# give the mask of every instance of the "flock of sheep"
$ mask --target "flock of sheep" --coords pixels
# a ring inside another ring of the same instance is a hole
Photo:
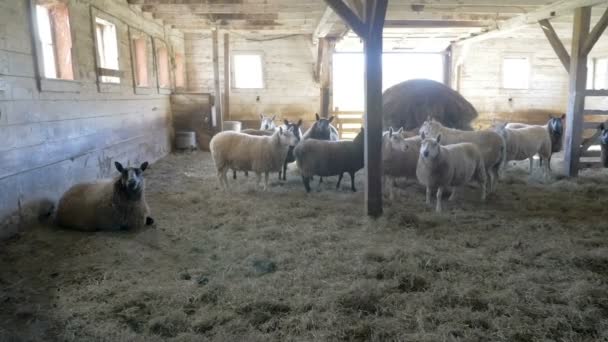
[[[445,127],[441,122],[429,117],[417,131],[389,130],[383,133],[382,152],[384,183],[390,199],[394,199],[394,183],[397,178],[416,179],[426,187],[426,202],[431,203],[432,191],[436,191],[436,212],[442,212],[441,199],[445,191],[451,191],[450,200],[455,198],[460,188],[474,181],[480,184],[481,198],[485,200],[487,193],[495,192],[500,173],[508,161],[529,159],[531,173],[534,155],[539,155],[543,172],[550,171],[551,155],[561,149],[564,117],[551,117],[546,125],[532,125],[511,123],[486,130],[470,131]],[[264,189],[268,188],[269,173],[278,171],[280,179],[286,179],[287,164],[296,162],[306,190],[310,192],[310,181],[314,177],[338,176],[338,189],[344,173],[349,173],[351,180],[351,190],[355,191],[355,173],[364,167],[364,129],[351,141],[338,141],[338,131],[331,124],[333,117],[323,119],[316,114],[316,121],[303,135],[301,130],[302,120],[294,123],[284,120],[284,124],[278,127],[274,124],[274,117],[261,116],[260,130],[228,131],[217,133],[211,141],[210,147],[221,188],[228,190],[227,171],[232,170],[234,179],[237,171],[255,172],[258,186],[264,173]],[[126,168],[116,161],[115,166],[120,173],[118,178],[75,185],[64,194],[57,205],[56,222],[62,227],[79,230],[114,230],[133,229],[153,224],[145,198],[145,184],[143,174],[149,163]],[[608,128],[601,125],[602,160],[608,167]]]

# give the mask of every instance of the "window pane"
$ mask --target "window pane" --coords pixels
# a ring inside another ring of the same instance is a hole
[[[594,89],[608,89],[608,58],[601,58],[595,60],[595,80]]]
[[[41,44],[44,74],[44,78],[56,78],[57,76],[55,56],[52,33],[50,18],[48,9],[42,6],[38,5],[36,7],[36,14],[39,38]]]
[[[134,39],[133,42],[135,55],[136,67],[136,82],[137,86],[148,86],[148,76],[147,67],[148,63],[147,52],[147,40],[144,38]]]
[[[168,63],[169,63],[168,58],[168,53],[167,48],[163,47],[158,49],[158,61],[159,83],[160,88],[170,88],[170,77]]]
[[[96,27],[97,45],[100,67],[106,69],[119,70],[118,50],[118,46],[116,30],[116,26],[109,22],[99,18],[96,18]],[[101,82],[114,83],[120,83],[120,78],[111,76],[100,76]]]
[[[503,80],[503,88],[508,89],[529,89],[529,63],[527,58],[503,58],[503,68],[502,72]]]
[[[184,87],[185,85],[185,68],[183,55],[179,54],[175,54],[175,79],[176,87]]]
[[[50,12],[50,16],[53,26],[53,31],[55,54],[57,62],[58,72],[58,78],[69,80],[74,80],[74,75],[72,63],[72,43],[69,19],[69,12],[67,6],[64,4],[55,4]]]
[[[263,88],[263,81],[262,60],[260,55],[248,54],[242,54],[240,55],[234,55],[234,74],[235,88]]]

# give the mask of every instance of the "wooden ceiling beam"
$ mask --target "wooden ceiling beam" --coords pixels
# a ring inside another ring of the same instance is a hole
[[[349,25],[351,29],[361,37],[365,37],[367,34],[366,26],[356,14],[341,0],[326,0],[327,5],[332,8],[332,9],[343,21]]]
[[[605,4],[607,0],[560,0],[548,5],[544,6],[526,14],[517,16],[508,20],[494,28],[490,29],[486,32],[473,37],[462,40],[458,43],[467,43],[483,41],[489,39],[499,37],[507,33],[512,32],[528,25],[534,24],[541,20],[572,13],[575,9],[583,7],[588,7],[600,4]]]
[[[608,26],[608,7],[602,16],[590,33],[585,42],[581,53],[587,56],[604,32]]]

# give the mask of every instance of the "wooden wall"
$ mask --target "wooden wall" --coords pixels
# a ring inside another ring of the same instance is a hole
[[[533,123],[546,123],[549,114],[565,113],[568,99],[568,74],[539,27],[537,32],[534,27],[526,30],[532,34],[515,38],[493,39],[472,44],[468,48],[463,45],[454,45],[452,86],[473,104],[480,114],[475,126],[486,127],[494,122],[513,121]],[[530,80],[530,88],[523,90],[502,89],[502,60],[503,56],[525,56],[531,60]],[[589,57],[608,57],[608,35],[603,35]],[[603,109],[608,105],[608,98],[587,98],[587,108]],[[564,45],[569,52],[571,45],[570,36],[561,36]]]
[[[25,220],[36,214],[41,200],[55,201],[71,184],[115,175],[113,161],[119,161],[126,165],[135,165],[146,160],[152,162],[170,152],[171,112],[168,91],[157,89],[155,85],[135,95],[128,36],[128,25],[167,42],[171,49],[183,50],[183,36],[178,32],[171,30],[127,5],[127,0],[89,0],[71,1],[69,6],[73,45],[77,70],[75,82],[46,82],[42,92],[37,88],[35,63],[32,48],[32,36],[29,28],[30,16],[26,0],[0,1],[0,238],[14,233]],[[120,64],[124,73],[119,86],[103,87],[103,93],[97,87],[95,69],[94,42],[91,30],[91,12],[112,18],[116,22],[119,36]],[[155,72],[149,71],[150,78],[155,81]]]
[[[265,89],[232,89],[230,96],[230,118],[225,117],[225,120],[242,120],[247,127],[257,126],[259,113],[270,113],[277,114],[277,118],[314,120],[314,113],[319,112],[319,85],[313,80],[313,69],[314,61],[311,46],[310,36],[300,35],[295,35],[281,37],[263,36],[255,38],[246,38],[241,35],[231,34],[230,39],[230,48],[232,53],[243,51],[263,52],[265,85]],[[185,41],[188,81],[188,90],[194,92],[206,92],[213,93],[213,70],[211,53],[212,49],[211,34],[185,34]],[[223,85],[223,34],[220,34],[219,44],[220,78]],[[269,39],[273,40],[257,41],[252,39]]]

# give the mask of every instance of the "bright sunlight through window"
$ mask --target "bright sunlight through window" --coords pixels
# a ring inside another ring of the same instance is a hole
[[[364,55],[360,53],[336,53],[333,57],[333,83],[334,107],[338,107],[342,111],[359,111],[364,109]],[[383,64],[383,91],[398,83],[412,79],[423,78],[443,82],[443,65],[442,56],[438,54],[384,53],[382,58]]]
[[[97,50],[100,67],[104,69],[115,70],[119,70],[118,49],[116,26],[108,21],[98,18],[96,18],[96,28]],[[112,76],[101,76],[101,82],[112,83],[120,83],[120,78]]]
[[[241,89],[259,89],[264,87],[262,64],[262,56],[259,54],[234,54],[233,59],[234,87]]]
[[[505,89],[529,89],[529,75],[530,71],[529,62],[528,58],[508,57],[503,58],[502,71],[502,87]]]

